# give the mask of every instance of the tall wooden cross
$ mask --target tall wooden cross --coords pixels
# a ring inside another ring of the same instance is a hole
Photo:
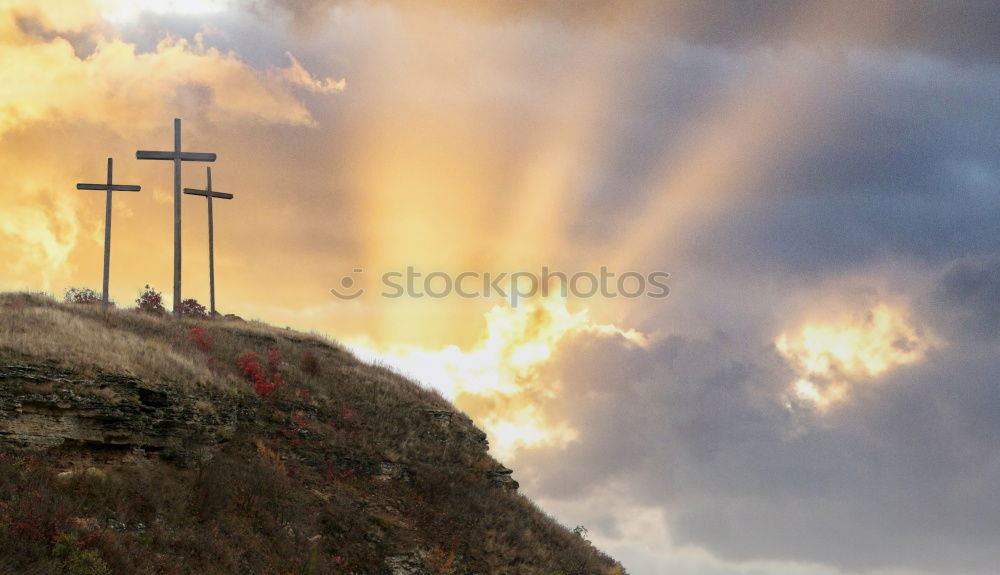
[[[208,229],[210,277],[210,301],[211,315],[216,315],[214,267],[214,236],[213,213],[213,198],[224,199],[228,200],[234,198],[233,194],[212,191],[212,178],[211,167],[207,167],[207,186],[205,190],[200,189],[186,188],[183,190],[185,194],[207,197],[208,213]]]
[[[80,190],[106,190],[106,210],[105,233],[104,260],[103,286],[102,299],[103,305],[107,307],[109,300],[109,282],[110,258],[112,203],[112,191],[140,192],[141,187],[137,185],[127,185],[113,184],[113,159],[108,157],[107,164],[107,184],[92,184],[78,183],[76,187]]]
[[[136,151],[136,158],[142,160],[168,160],[174,162],[174,267],[173,310],[175,315],[181,315],[181,239],[182,235],[181,218],[181,166],[183,161],[214,162],[217,154],[211,153],[181,152],[181,119],[174,119],[174,151]]]

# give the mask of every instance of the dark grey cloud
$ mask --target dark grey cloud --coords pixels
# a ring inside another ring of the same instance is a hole
[[[934,309],[952,333],[958,338],[969,337],[988,342],[994,341],[1000,337],[1000,253],[986,256],[967,258],[957,261],[945,271],[931,300]]]
[[[1000,502],[990,494],[1000,482],[1000,389],[995,380],[1000,364],[997,354],[947,349],[923,365],[901,369],[871,387],[859,388],[847,405],[825,414],[787,409],[780,397],[794,377],[767,343],[737,341],[718,334],[706,340],[672,337],[649,349],[626,347],[608,339],[582,336],[562,350],[551,375],[562,379],[568,388],[562,414],[579,425],[580,440],[558,455],[559,467],[545,464],[558,459],[554,453],[536,450],[519,458],[518,469],[532,470],[525,489],[548,499],[586,498],[587,489],[623,481],[639,503],[663,508],[676,543],[696,544],[728,560],[802,561],[861,571],[879,568],[918,569],[945,573],[990,572],[1000,555],[991,534],[1000,529]]]
[[[743,202],[717,223],[702,229],[703,236],[689,238],[691,245],[713,244],[727,248],[717,252],[729,261],[753,261],[795,274],[832,274],[881,261],[906,258],[937,267],[962,256],[992,254],[1000,241],[1000,228],[992,224],[1000,218],[1000,144],[995,136],[1000,127],[1000,68],[993,66],[965,66],[920,56],[891,56],[855,53],[840,65],[833,58],[821,64],[836,81],[836,89],[817,100],[812,112],[829,117],[824,132],[810,135],[807,144],[782,154],[780,167],[756,181],[748,178],[750,190],[740,190],[753,200]]]
[[[754,0],[678,1],[640,0],[621,1],[605,0],[489,0],[474,2],[455,0],[422,0],[403,2],[392,0],[370,0],[373,5],[392,5],[425,10],[441,9],[493,21],[533,19],[575,26],[624,25],[651,35],[701,44],[733,46],[752,45],[779,45],[787,42],[824,43],[830,45],[912,50],[965,60],[997,62],[1000,58],[1000,14],[995,3],[985,0],[960,0],[944,3],[931,0]],[[317,27],[334,7],[357,4],[357,0],[245,0],[244,4],[266,15],[272,6],[292,16],[299,25]],[[817,17],[828,23],[825,35],[810,31],[794,32],[802,22]]]

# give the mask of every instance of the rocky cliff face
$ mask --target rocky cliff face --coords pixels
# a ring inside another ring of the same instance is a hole
[[[95,307],[59,305],[45,298],[0,296],[0,550],[0,572],[172,574],[195,573],[340,573],[357,575],[622,574],[619,565],[549,518],[518,493],[512,471],[490,457],[485,433],[440,397],[383,368],[362,364],[333,343],[290,331],[222,319],[187,321],[117,310],[107,317]],[[254,383],[262,378],[281,384],[264,393]]]
[[[209,460],[218,446],[233,437],[240,424],[258,424],[262,401],[254,396],[199,387],[183,391],[172,385],[151,385],[136,377],[104,373],[85,376],[47,364],[25,363],[0,364],[0,448],[17,452],[57,454],[69,461],[115,463],[130,455],[154,456],[180,465],[189,466]],[[421,409],[425,425],[420,426],[419,438],[423,441],[445,445],[453,441],[485,455],[489,446],[486,434],[474,426],[467,416],[452,410]],[[484,475],[498,486],[515,491],[519,485],[511,478],[512,470],[497,464]],[[386,461],[378,464],[382,480],[398,480],[409,476],[405,464]],[[293,410],[304,406],[287,401],[286,409]],[[307,430],[297,430],[298,434],[309,435]]]
[[[202,457],[221,441],[232,436],[238,423],[253,419],[255,407],[251,397],[200,389],[184,394],[173,386],[153,385],[131,376],[102,373],[87,377],[51,365],[23,363],[0,364],[0,447],[36,452],[54,450],[64,454],[108,461],[137,450],[185,463]]]

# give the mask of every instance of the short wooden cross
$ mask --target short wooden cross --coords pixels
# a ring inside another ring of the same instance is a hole
[[[127,185],[113,184],[113,158],[107,158],[107,184],[92,184],[78,183],[76,186],[78,190],[106,190],[106,210],[103,283],[102,302],[106,308],[109,301],[109,279],[112,212],[112,192],[118,191],[131,192],[139,192],[142,188],[137,185]]]
[[[213,198],[230,200],[234,198],[233,194],[212,191],[212,178],[211,167],[207,167],[207,184],[206,189],[183,188],[185,194],[207,197],[208,212],[209,254],[210,276],[210,301],[211,315],[216,315],[215,283],[214,274],[214,236],[213,213]]]
[[[181,152],[181,119],[174,119],[174,151],[136,151],[136,158],[142,160],[168,160],[174,162],[174,270],[173,311],[175,315],[181,315],[181,232],[181,166],[183,161],[214,162],[217,154],[211,153]]]

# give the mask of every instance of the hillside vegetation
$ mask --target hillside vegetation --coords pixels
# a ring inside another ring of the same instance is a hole
[[[615,574],[622,568],[580,537],[549,518],[517,491],[509,472],[488,455],[485,435],[442,397],[382,367],[365,364],[324,338],[237,319],[181,319],[133,310],[104,310],[97,304],[62,304],[45,295],[0,293],[0,572],[26,574],[385,574],[398,575]]]

